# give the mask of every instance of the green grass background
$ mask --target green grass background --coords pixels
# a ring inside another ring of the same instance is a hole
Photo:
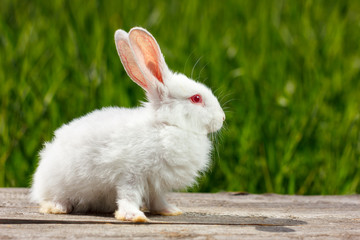
[[[127,31],[134,26],[146,27],[159,42],[169,67],[203,82],[214,90],[228,110],[226,126],[216,147],[211,168],[191,191],[248,191],[254,193],[272,192],[294,194],[339,194],[360,193],[360,1],[307,0],[301,1],[270,0],[256,1],[251,0],[207,1],[71,1],[59,0],[43,1],[1,0],[0,6],[0,187],[29,186],[43,142],[51,139],[54,130],[62,124],[97,108],[114,105],[129,107],[137,106],[144,97],[142,90],[127,77],[116,53],[113,37],[115,30],[120,28]]]

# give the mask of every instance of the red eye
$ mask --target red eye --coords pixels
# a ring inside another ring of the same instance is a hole
[[[194,95],[191,97],[190,98],[191,102],[195,104],[201,104],[202,103],[202,99],[201,95],[197,94],[195,95]]]

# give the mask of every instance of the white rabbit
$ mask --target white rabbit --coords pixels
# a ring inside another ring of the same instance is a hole
[[[220,129],[225,119],[225,115],[217,99],[207,87],[188,78],[182,74],[174,73],[168,69],[157,42],[149,32],[143,28],[135,27],[128,33],[120,29],[115,32],[115,44],[122,63],[129,77],[145,90],[148,100],[141,107],[130,109],[114,107],[109,107],[94,111],[59,128],[51,142],[46,143],[40,154],[40,163],[34,175],[31,191],[31,199],[40,204],[40,212],[47,213],[96,212],[115,212],[116,219],[137,222],[149,221],[139,207],[144,206],[153,213],[165,215],[177,215],[182,213],[178,208],[167,203],[164,197],[166,192],[181,189],[194,184],[199,174],[207,169],[210,157],[211,143],[207,135]]]

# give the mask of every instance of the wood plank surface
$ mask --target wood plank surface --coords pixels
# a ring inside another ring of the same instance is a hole
[[[336,196],[296,196],[269,194],[259,195],[235,193],[218,193],[214,194],[202,193],[172,193],[168,195],[169,202],[174,203],[184,211],[184,215],[167,217],[163,216],[148,215],[152,223],[136,224],[117,221],[111,214],[61,215],[44,214],[38,213],[38,207],[28,201],[28,189],[18,188],[0,188],[0,239],[72,239],[76,238],[87,239],[360,239],[360,195]]]

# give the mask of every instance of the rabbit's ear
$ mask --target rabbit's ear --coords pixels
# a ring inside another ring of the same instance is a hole
[[[129,39],[130,45],[138,62],[139,66],[145,77],[149,81],[153,84],[164,83],[164,74],[168,69],[161,52],[158,44],[153,36],[149,32],[142,28],[136,27],[129,32]]]
[[[128,35],[125,31],[121,30],[117,30],[115,33],[115,42],[118,54],[123,65],[127,73],[132,80],[144,89],[148,91],[148,87],[149,87],[145,78],[144,75],[139,67],[138,61],[137,61],[129,44],[129,40]]]

